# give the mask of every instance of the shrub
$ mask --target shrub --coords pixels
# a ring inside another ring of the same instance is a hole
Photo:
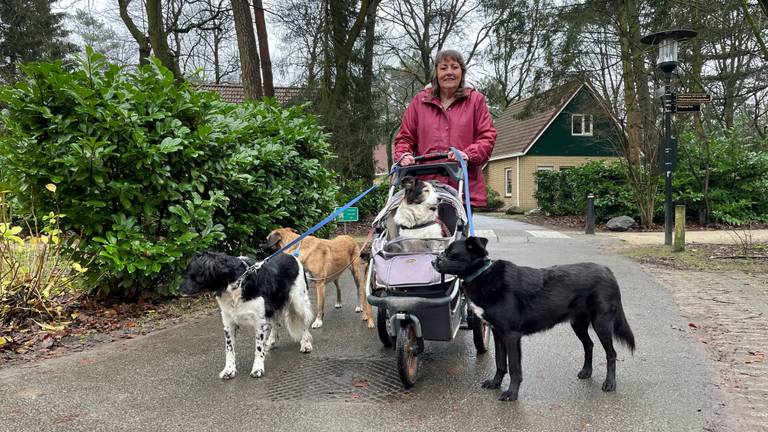
[[[385,179],[384,183],[375,189],[355,204],[359,210],[359,221],[369,221],[373,219],[386,204],[388,192],[388,184]],[[372,186],[363,179],[347,179],[342,182],[336,198],[337,206],[342,206]]]
[[[63,241],[59,222],[66,216],[52,212],[40,218],[44,224],[41,228],[36,224],[26,227],[16,226],[11,221],[11,206],[7,194],[0,191],[0,325],[11,325],[18,323],[23,323],[29,319],[45,321],[62,319],[68,302],[73,298],[82,294],[81,279],[87,268],[72,259]],[[12,341],[9,337],[0,335],[0,346]],[[56,190],[54,185],[48,185],[48,189],[52,195]],[[33,217],[34,222],[39,218]]]
[[[494,190],[487,185],[487,203],[485,207],[477,210],[480,211],[486,211],[491,212],[496,211],[500,209],[504,206],[504,202],[501,198],[499,194]]]
[[[595,194],[595,210],[597,220],[606,220],[619,215],[637,216],[638,212],[634,203],[632,193],[625,179],[624,168],[620,163],[616,162],[609,164],[603,161],[592,161],[565,171],[540,171],[536,173],[537,190],[535,196],[540,207],[545,213],[553,215],[579,215],[584,214],[586,209],[587,195],[591,193]]]
[[[255,249],[270,229],[290,221],[299,227],[311,225],[331,208],[335,191],[331,173],[323,167],[331,155],[320,127],[298,107],[285,110],[272,103],[234,105],[221,102],[215,94],[197,92],[187,85],[176,85],[170,72],[155,62],[131,72],[104,62],[101,56],[90,51],[69,70],[60,63],[37,63],[25,67],[29,80],[0,93],[8,107],[2,114],[8,134],[0,140],[0,165],[4,167],[0,181],[15,193],[24,209],[51,209],[52,200],[40,192],[48,182],[58,183],[63,214],[62,230],[83,236],[78,250],[86,257],[92,257],[97,268],[90,279],[94,289],[131,295],[149,289],[167,293],[170,282],[194,252],[214,247],[237,252]]]
[[[716,220],[730,224],[738,225],[753,221],[764,222],[768,221],[768,175],[768,153],[759,150],[758,142],[760,138],[751,136],[743,126],[737,125],[730,129],[709,137],[708,146],[703,145],[692,131],[681,133],[680,150],[681,159],[678,165],[673,187],[676,202],[685,203],[688,214],[695,214],[705,210],[702,182],[704,165],[708,163],[710,168],[709,185],[709,197],[712,217]]]

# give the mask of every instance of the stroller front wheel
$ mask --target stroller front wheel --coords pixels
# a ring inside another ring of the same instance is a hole
[[[397,336],[397,350],[398,369],[401,380],[405,388],[410,388],[415,384],[418,371],[418,345],[415,324],[411,321],[406,321],[401,323]]]
[[[383,306],[379,306],[377,309],[377,324],[376,324],[378,336],[382,344],[386,347],[393,347],[395,337],[390,336],[388,329],[390,323],[389,319],[390,317],[387,308]]]

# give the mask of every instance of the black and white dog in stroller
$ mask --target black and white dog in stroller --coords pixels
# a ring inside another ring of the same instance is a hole
[[[424,341],[452,341],[464,321],[472,329],[475,345],[479,353],[487,351],[490,332],[487,323],[468,314],[465,300],[460,288],[460,279],[455,276],[437,273],[431,263],[453,241],[468,237],[468,219],[464,204],[463,186],[465,179],[460,165],[455,161],[402,166],[391,174],[388,201],[372,223],[376,233],[371,248],[371,259],[366,277],[366,285],[369,303],[377,308],[377,327],[379,338],[385,346],[396,346],[398,369],[402,383],[407,389],[415,384],[419,365],[419,355],[424,349]],[[449,185],[424,179],[436,175],[450,178],[458,183],[458,190]],[[423,162],[445,158],[446,154],[418,156],[417,161]]]

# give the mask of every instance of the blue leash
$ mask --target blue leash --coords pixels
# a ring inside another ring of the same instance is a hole
[[[275,252],[262,261],[248,268],[241,278],[246,274],[258,268],[271,259],[300,242],[308,236],[314,233],[325,225],[333,220],[340,214],[375,189],[381,185],[377,183],[351,200],[343,206],[336,210],[324,219],[286,245]],[[469,188],[468,182],[469,178],[466,163],[456,148],[450,147],[461,167],[464,180],[464,187],[465,203],[469,226],[469,233],[473,236],[475,232],[470,203]],[[395,164],[390,174],[396,170],[399,164]],[[294,254],[294,256],[298,256],[298,247]]]
[[[269,256],[261,262],[263,264],[281,253],[315,232],[334,219],[345,210],[357,202],[380,185],[381,184],[375,184],[343,206],[339,208],[324,219],[286,245]]]
[[[470,203],[469,182],[469,178],[466,163],[461,156],[459,152],[454,146],[450,148],[454,154],[461,167],[464,180],[464,187],[465,203],[466,211],[468,219],[469,229],[470,236],[475,236],[475,231]]]

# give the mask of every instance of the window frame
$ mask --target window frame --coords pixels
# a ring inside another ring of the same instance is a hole
[[[513,195],[512,188],[513,190],[513,179],[511,174],[514,172],[513,168],[505,168],[505,197],[512,197]]]
[[[593,131],[594,127],[593,116],[590,114],[572,114],[571,136],[593,136]],[[578,123],[580,126],[580,133],[575,133],[575,127]],[[587,131],[587,126],[589,130]]]

